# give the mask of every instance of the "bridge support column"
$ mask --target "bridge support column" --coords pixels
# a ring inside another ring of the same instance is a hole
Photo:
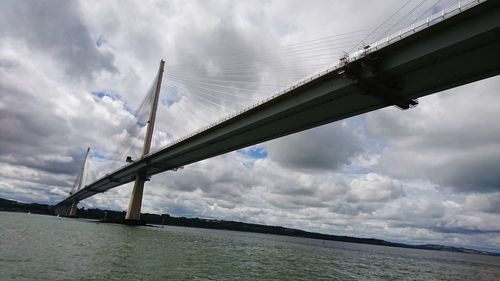
[[[140,220],[141,209],[142,201],[143,194],[144,184],[146,180],[143,176],[139,175],[137,175],[136,179],[129,204],[125,219],[130,220]]]
[[[150,151],[154,127],[159,97],[165,61],[161,60],[156,83],[156,87],[155,92],[147,125],[145,139],[143,147],[143,151],[142,156],[147,155]],[[147,175],[140,173],[137,175],[129,205],[125,219],[130,220],[139,221],[140,217],[142,201],[144,185],[144,182],[148,180]]]
[[[70,206],[64,205],[60,206],[55,206],[54,211],[55,215],[60,216],[69,216],[70,210]]]
[[[69,217],[77,217],[77,208],[78,210],[77,206],[78,202],[75,201],[71,206],[69,214]]]

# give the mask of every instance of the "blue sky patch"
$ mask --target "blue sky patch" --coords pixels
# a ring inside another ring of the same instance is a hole
[[[243,149],[236,151],[239,153],[254,159],[263,159],[267,158],[268,154],[264,147],[258,147],[254,146],[247,149]]]
[[[103,97],[108,97],[112,99],[113,101],[118,100],[122,100],[121,96],[119,94],[111,92],[112,91],[103,90],[99,90],[97,91],[92,91],[91,94],[96,97],[100,99],[105,98]]]
[[[165,93],[166,94],[162,95],[166,97],[160,100],[160,101],[162,105],[169,107],[176,103],[181,101],[182,100],[182,96],[178,91],[177,87],[175,86],[168,86],[166,87],[165,88]]]
[[[161,101],[162,105],[166,105],[168,107],[176,103],[177,101],[171,99],[165,98],[167,99],[162,99]]]
[[[344,173],[352,175],[361,175],[371,173],[372,171],[371,169],[364,167],[359,167],[347,166],[341,171]]]
[[[108,159],[105,155],[105,154],[99,151],[95,150],[91,150],[91,154],[92,158],[97,160],[100,161],[107,161]]]
[[[107,93],[104,91],[94,91],[90,93],[92,94],[92,95],[99,98],[104,98],[102,97],[107,96]]]
[[[104,90],[100,90],[96,91],[92,91],[91,94],[95,97],[99,99],[101,99],[105,97],[109,97],[110,98],[114,101],[118,100],[122,102],[123,104],[123,108],[132,115],[136,116],[135,115],[135,111],[130,108],[125,100],[123,100],[121,96],[117,93],[114,93],[110,91]]]
[[[378,153],[382,153],[383,149],[388,145],[386,140],[385,140],[381,138],[367,138],[368,150],[372,152]]]
[[[141,128],[145,127],[147,124],[147,122],[139,121],[137,121],[137,125]]]

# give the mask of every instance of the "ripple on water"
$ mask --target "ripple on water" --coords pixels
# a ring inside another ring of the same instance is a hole
[[[0,212],[0,280],[232,280],[476,280],[500,280],[500,258],[476,255],[396,248],[250,233],[177,227],[154,228],[144,227],[132,227],[45,216]]]

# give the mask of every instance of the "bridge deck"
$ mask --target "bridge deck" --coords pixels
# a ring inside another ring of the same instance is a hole
[[[142,173],[149,176],[255,144],[392,105],[407,107],[411,105],[413,99],[500,74],[500,1],[485,1],[447,19],[431,25],[385,46],[375,46],[370,49],[368,54],[358,57],[343,65],[297,85],[285,92],[239,114],[172,144],[101,178],[60,202],[57,206],[64,206],[134,180],[137,173]]]

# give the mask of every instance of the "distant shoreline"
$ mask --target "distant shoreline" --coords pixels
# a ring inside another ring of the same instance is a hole
[[[421,245],[413,245],[400,243],[396,243],[374,238],[360,238],[356,237],[332,235],[312,232],[278,226],[273,226],[240,222],[194,218],[178,217],[173,217],[167,214],[160,215],[156,214],[142,213],[141,217],[147,224],[190,227],[210,229],[232,230],[237,231],[280,235],[284,236],[308,238],[332,241],[346,242],[362,244],[376,245],[405,248],[442,251],[466,253],[496,256],[500,256],[500,253],[491,252],[465,248],[431,244]],[[6,199],[0,198],[0,211],[13,212],[21,212],[54,216],[54,209],[52,205],[33,203],[24,203]],[[126,212],[95,209],[78,209],[78,217],[88,219],[101,220],[105,218],[110,219],[123,219]]]

